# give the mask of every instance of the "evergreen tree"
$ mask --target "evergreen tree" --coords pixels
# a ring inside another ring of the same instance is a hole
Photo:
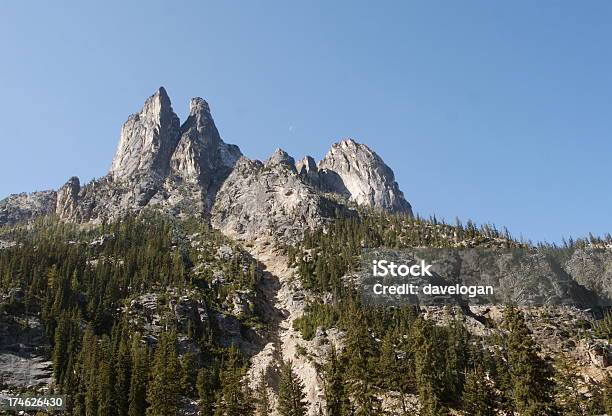
[[[116,353],[115,374],[115,400],[116,416],[128,416],[130,385],[131,381],[132,365],[130,345],[127,329],[124,325],[120,333],[120,339],[118,349]]]
[[[255,395],[256,411],[257,416],[268,416],[271,410],[270,402],[268,394],[266,377],[264,371],[262,370],[256,389]]]
[[[294,372],[291,361],[287,362],[283,362],[281,366],[278,405],[278,411],[281,416],[305,416],[307,411],[307,403],[305,400],[306,396],[303,383]]]
[[[110,343],[110,340],[107,335],[103,335],[101,340],[99,360],[97,364],[97,382],[98,386],[97,390],[98,394],[98,416],[115,416],[115,408],[116,398],[114,394],[115,376],[114,368],[112,358],[112,351]]]
[[[62,313],[58,319],[58,323],[55,329],[54,338],[54,345],[52,358],[53,364],[53,371],[56,379],[61,385],[63,378],[63,374],[66,366],[68,350],[68,327],[69,323],[67,322],[69,318],[66,313]]]
[[[474,369],[467,372],[462,398],[462,408],[467,416],[496,416],[495,396],[493,388],[487,379],[482,367],[478,366]]]
[[[563,412],[563,416],[585,416],[603,413],[603,409],[597,409],[594,402],[589,399],[588,395],[592,395],[595,399],[599,392],[595,391],[584,392],[580,385],[581,378],[574,363],[562,356],[557,359],[556,366],[557,379],[556,386],[558,406]]]
[[[222,387],[215,412],[215,416],[248,416],[253,414],[253,407],[250,392],[247,387],[243,383],[243,378],[244,372],[239,359],[239,354],[235,347],[229,349],[228,357],[224,363],[220,378]]]
[[[211,372],[205,368],[199,368],[197,375],[196,388],[198,393],[200,414],[203,416],[213,416],[214,410],[214,393]]]
[[[435,338],[436,330],[433,324],[419,317],[414,323],[412,329],[412,338],[415,351],[415,374],[422,416],[437,416],[446,415],[447,411],[442,402],[442,396],[444,389],[444,373],[437,366],[444,362],[444,358],[443,354],[445,349],[438,344],[439,339]]]
[[[420,408],[419,416],[444,416],[448,415],[448,410],[443,404],[439,396],[436,391],[432,382],[423,379],[419,384],[418,388]]]
[[[347,377],[351,395],[354,401],[356,408],[356,415],[361,416],[377,415],[380,411],[380,401],[376,395],[375,388],[371,375],[376,373],[376,364],[375,360],[378,354],[377,346],[368,330],[366,317],[363,311],[358,304],[352,304],[348,307],[347,316],[347,320],[350,324],[347,330],[346,342],[347,344],[343,354],[347,357]]]
[[[147,398],[148,406],[146,412],[147,416],[162,416],[176,414],[179,403],[179,395],[181,391],[180,381],[181,369],[177,354],[177,342],[176,333],[165,333],[161,335],[156,349],[147,392]]]
[[[447,402],[455,402],[459,401],[465,380],[465,371],[468,365],[469,357],[470,334],[466,329],[459,317],[453,317],[446,331],[446,336],[442,334],[447,346],[445,354],[445,369],[444,391],[443,395]]]
[[[133,339],[131,348],[132,364],[130,378],[129,399],[128,416],[145,416],[147,404],[146,401],[147,385],[149,376],[148,369],[148,354],[146,348],[140,344],[138,333]]]
[[[349,414],[348,411],[350,404],[344,387],[343,372],[335,347],[332,344],[332,346],[324,371],[326,406],[326,411],[328,416],[344,416]]]
[[[539,348],[532,338],[532,334],[525,321],[523,313],[514,306],[508,306],[505,311],[504,320],[508,332],[507,347],[507,358],[511,382],[512,396],[515,408],[523,416],[538,416],[543,415],[552,416],[557,414],[553,397],[554,387],[551,366],[541,358]]]
[[[190,351],[185,354],[182,358],[181,365],[182,370],[181,379],[181,388],[184,396],[193,396],[196,391],[196,387],[198,368],[197,358],[196,354]]]

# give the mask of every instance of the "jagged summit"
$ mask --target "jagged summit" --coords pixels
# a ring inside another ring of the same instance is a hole
[[[159,97],[159,98],[163,104],[167,106],[171,106],[171,101],[169,96],[166,90],[163,86],[160,86],[155,93],[154,93],[152,97],[155,96]]]
[[[314,227],[354,204],[411,215],[412,211],[394,179],[393,171],[367,146],[348,139],[336,143],[318,164],[309,156],[298,162],[284,150],[278,149],[263,163],[245,158],[238,147],[223,141],[212,117],[209,104],[200,97],[191,98],[188,118],[181,124],[165,89],[161,86],[144,104],[140,111],[130,116],[122,127],[117,150],[108,175],[84,185],[74,176],[57,191],[8,198],[0,202],[0,226],[54,213],[64,220],[84,222],[109,220],[146,207],[156,208],[177,216],[197,215],[230,232],[249,239],[263,232],[292,236],[298,235],[306,227]]]
[[[292,170],[295,170],[295,162],[294,158],[290,156],[287,152],[280,148],[277,148],[273,154],[265,161],[265,166],[270,167],[276,165],[283,165],[287,167]]]
[[[190,100],[190,106],[189,115],[192,116],[198,114],[206,113],[210,113],[210,108],[208,103],[203,98],[199,97],[195,97]]]
[[[148,98],[140,112],[130,116],[122,128],[118,147],[109,172],[114,180],[129,180],[136,176],[144,175],[151,176],[164,176],[169,168],[169,161],[179,139],[180,123],[178,116],[174,113],[170,100],[164,88],[160,87],[152,96]]]
[[[395,180],[394,173],[375,152],[366,145],[358,143],[352,139],[346,139],[334,144],[318,165],[319,172],[333,172],[334,176],[338,175],[341,181],[331,185],[333,190],[340,183],[345,188],[335,189],[340,193],[347,191],[350,195],[350,199],[360,205],[366,205],[395,212],[402,212],[412,215],[411,205],[406,201]]]
[[[316,162],[313,157],[312,157],[308,155],[301,160],[297,162],[296,163],[296,168],[297,172],[301,174],[316,173],[318,169],[317,166]]]
[[[214,182],[218,182],[228,174],[227,170],[232,168],[242,154],[239,148],[234,145],[227,144],[222,140],[212,117],[208,103],[202,98],[197,97],[191,99],[189,116],[181,128],[181,137],[170,162],[174,173],[186,180],[203,184],[207,188]]]

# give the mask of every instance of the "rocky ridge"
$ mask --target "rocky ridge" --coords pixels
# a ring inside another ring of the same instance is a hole
[[[324,186],[329,188],[331,192],[347,195],[350,200],[360,205],[364,205],[396,212],[406,212],[412,214],[411,206],[405,199],[395,180],[393,172],[382,160],[379,156],[368,147],[351,139],[347,139],[333,145],[327,154],[318,165],[319,174]],[[310,164],[308,171],[312,171]]]
[[[208,104],[201,98],[192,99],[188,118],[181,126],[163,87],[147,100],[141,112],[130,117],[123,127],[118,149],[109,174],[83,186],[75,176],[58,190],[12,196],[0,202],[0,226],[52,214],[69,221],[93,222],[120,217],[125,213],[151,207],[179,216],[198,215],[232,238],[256,242],[247,246],[250,253],[265,269],[266,276],[260,287],[265,296],[261,305],[270,321],[259,345],[244,342],[237,317],[248,311],[249,298],[240,292],[234,293],[227,306],[233,313],[213,313],[188,297],[170,296],[168,306],[184,330],[190,321],[206,327],[215,322],[227,344],[238,344],[251,355],[250,381],[256,381],[262,370],[269,376],[273,402],[276,398],[274,381],[280,360],[292,360],[296,372],[305,384],[310,416],[325,407],[322,376],[317,368],[326,355],[329,343],[337,345],[342,337],[336,329],[318,330],[315,340],[305,341],[292,323],[304,314],[309,295],[302,287],[287,258],[273,246],[275,242],[298,239],[305,228],[317,228],[336,215],[352,216],[354,204],[411,215],[412,211],[395,181],[392,170],[369,148],[350,139],[336,143],[319,164],[310,155],[298,161],[279,148],[264,162],[245,158],[237,147],[223,142],[211,116]],[[152,292],[133,299],[128,308],[134,324],[151,334],[161,331],[158,296]],[[595,278],[603,272],[608,278],[612,253],[600,252],[602,259],[598,266],[582,274],[580,251],[571,257],[565,265],[578,275],[584,275],[584,285],[609,287]],[[48,362],[35,362],[45,371],[40,377],[49,376]],[[220,249],[219,257],[226,256],[227,248]],[[215,281],[222,282],[223,276],[216,276]],[[485,330],[475,322],[476,330]]]
[[[208,220],[229,234],[247,239],[263,234],[290,239],[300,234],[304,228],[318,226],[341,211],[348,212],[355,204],[412,215],[411,207],[399,189],[391,169],[369,148],[350,139],[336,143],[318,165],[310,155],[297,163],[290,155],[279,149],[264,163],[244,157],[237,146],[223,142],[212,117],[208,103],[201,98],[192,98],[188,118],[181,125],[165,89],[161,86],[145,103],[141,111],[130,116],[122,127],[118,147],[108,174],[82,186],[77,177],[70,178],[59,190],[9,196],[0,202],[0,225],[9,225],[47,215],[54,214],[67,221],[98,223],[118,218],[129,212],[151,207],[179,217],[197,216]]]

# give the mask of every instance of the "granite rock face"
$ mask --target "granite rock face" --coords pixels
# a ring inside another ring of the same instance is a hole
[[[0,202],[0,225],[11,224],[54,213],[63,220],[79,222],[98,222],[112,220],[147,207],[157,209],[179,217],[197,216],[230,233],[249,239],[262,234],[276,234],[285,238],[297,237],[306,228],[319,226],[341,212],[351,215],[353,205],[365,205],[378,209],[412,215],[411,208],[398,187],[391,169],[367,146],[348,140],[335,144],[319,165],[309,155],[299,162],[279,148],[264,163],[244,158],[238,146],[224,143],[214,122],[208,103],[201,98],[192,98],[188,117],[182,125],[163,86],[146,100],[140,112],[130,116],[122,128],[117,150],[108,175],[83,185],[75,176],[58,190],[12,196]]]
[[[179,140],[180,132],[180,122],[178,117],[173,111],[170,100],[164,88],[162,86],[157,92],[147,99],[142,109],[139,113],[131,115],[122,127],[118,148],[110,169],[109,175],[116,181],[133,181],[137,177],[142,176],[157,179],[164,177],[169,169],[170,159]]]
[[[57,195],[55,211],[58,216],[62,219],[68,219],[73,218],[78,208],[80,185],[80,181],[78,177],[72,177],[57,191]]]
[[[333,192],[349,195],[349,199],[360,205],[364,205],[394,212],[400,212],[412,215],[411,205],[406,201],[395,180],[393,172],[375,152],[365,145],[358,143],[351,139],[347,139],[333,145],[327,154],[318,165],[319,173],[323,178],[323,185]]]
[[[301,175],[316,174],[318,170],[316,162],[311,156],[306,156],[301,160],[296,163],[296,168],[297,172]]]
[[[283,150],[279,148],[265,161],[265,167],[272,169],[279,166],[283,166],[292,172],[297,173],[295,162],[294,158],[292,157]]]
[[[171,160],[172,177],[171,179],[174,189],[180,188],[183,184],[195,186],[192,193],[197,194],[197,200],[202,203],[201,207],[203,211],[209,212],[213,204],[216,193],[225,179],[229,174],[242,154],[238,146],[224,143],[220,136],[210,112],[209,103],[198,97],[191,100],[189,116],[181,128],[181,136]]]
[[[14,194],[0,201],[0,226],[7,224],[13,224],[30,220],[43,216],[55,213],[56,197],[56,191],[41,191],[39,192]]]
[[[608,304],[612,304],[612,248],[594,247],[577,248],[567,260],[564,265],[564,269],[573,276],[577,282],[587,288],[607,297]]]
[[[211,222],[214,227],[235,238],[251,240],[261,236],[273,236],[278,239],[286,241],[299,237],[304,229],[317,227],[336,214],[338,210],[348,213],[346,208],[320,194],[312,187],[305,183],[297,173],[294,165],[284,152],[278,150],[265,164],[242,157],[219,191],[212,211]]]
[[[0,378],[3,382],[3,388],[22,388],[35,389],[48,387],[53,382],[52,371],[52,363],[49,359],[47,352],[51,347],[39,318],[33,315],[3,313],[0,317]]]

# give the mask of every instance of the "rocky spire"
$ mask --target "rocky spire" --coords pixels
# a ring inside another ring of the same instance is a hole
[[[73,217],[77,209],[80,189],[80,181],[78,177],[71,177],[57,192],[57,196],[55,212],[62,219],[69,219]]]
[[[328,178],[326,186],[333,192],[350,195],[349,199],[359,204],[396,212],[401,212],[412,215],[411,205],[406,201],[395,180],[393,172],[376,153],[371,150],[368,146],[358,143],[351,139],[347,139],[334,144],[318,166],[323,178]]]
[[[296,171],[295,161],[293,157],[292,157],[286,152],[283,149],[277,148],[273,154],[266,160],[265,165],[266,167],[270,167],[278,165],[282,165],[285,166],[291,170]]]
[[[242,154],[237,146],[227,144],[223,142],[213,120],[208,103],[204,99],[197,97],[190,100],[190,115],[181,128],[181,137],[171,163],[173,170],[178,173],[181,177],[195,181],[206,182],[210,180],[210,176],[215,170],[231,168]]]
[[[238,146],[227,144],[222,140],[213,120],[208,103],[204,99],[198,97],[191,99],[189,116],[181,128],[180,138],[170,162],[173,176],[189,183],[197,186],[200,196],[207,208],[211,206],[216,192],[242,154]]]
[[[139,113],[131,115],[123,125],[118,148],[109,173],[114,180],[133,180],[137,177],[145,176],[155,178],[162,177],[167,173],[171,156],[175,149],[179,139],[180,129],[180,122],[178,117],[173,111],[170,100],[164,88],[160,87],[152,96],[147,99],[142,109]]]
[[[129,212],[151,207],[178,216],[198,216],[210,219],[215,226],[252,239],[263,233],[279,233],[288,238],[298,238],[305,229],[321,225],[341,211],[353,216],[354,209],[346,201],[394,212],[412,213],[410,205],[404,198],[389,167],[367,146],[348,140],[334,144],[319,165],[309,156],[298,162],[280,148],[264,163],[243,158],[239,147],[223,142],[213,119],[208,103],[202,98],[191,99],[189,115],[182,126],[163,87],[145,101],[142,111],[129,117],[123,126],[117,151],[108,175],[82,186],[75,176],[57,191],[12,196],[0,202],[0,226],[53,213],[67,220],[100,222],[119,218]]]
[[[296,163],[296,168],[298,173],[302,175],[317,173],[318,169],[315,161],[312,157],[307,155],[301,160]]]

